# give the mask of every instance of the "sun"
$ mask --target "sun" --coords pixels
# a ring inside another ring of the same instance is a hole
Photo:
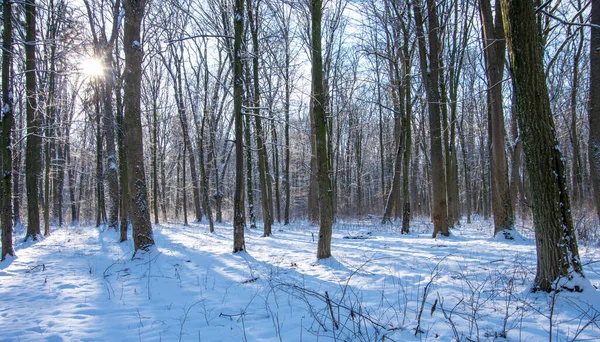
[[[104,75],[104,67],[102,61],[97,58],[89,57],[82,60],[80,64],[80,69],[83,74],[94,77]]]

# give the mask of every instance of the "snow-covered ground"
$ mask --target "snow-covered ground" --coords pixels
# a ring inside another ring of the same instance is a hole
[[[315,259],[318,228],[296,223],[291,226],[274,226],[274,237],[262,238],[260,230],[247,230],[246,236],[247,253],[232,254],[231,228],[229,224],[217,225],[215,234],[210,234],[205,224],[154,226],[156,249],[132,258],[132,242],[117,243],[117,232],[90,227],[60,228],[42,241],[17,247],[17,258],[0,263],[0,341],[330,341],[399,341],[477,341],[496,340],[505,334],[509,341],[538,341],[551,339],[557,341],[600,340],[600,282],[600,266],[597,248],[580,248],[588,283],[583,293],[533,294],[529,291],[535,272],[535,249],[532,240],[502,241],[492,239],[490,222],[477,222],[454,229],[450,238],[431,239],[431,224],[417,220],[410,235],[400,235],[397,227],[379,225],[375,222],[337,222],[331,247],[335,258],[319,262]]]

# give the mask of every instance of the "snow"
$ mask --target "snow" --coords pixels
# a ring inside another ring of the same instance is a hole
[[[142,49],[141,43],[137,40],[134,40],[131,45],[131,48],[135,50],[141,51]]]
[[[16,257],[0,263],[0,341],[317,341],[382,341],[410,341],[495,340],[505,332],[508,341],[547,341],[551,330],[553,340],[598,340],[600,336],[600,296],[596,288],[600,285],[600,267],[597,248],[580,248],[586,279],[575,279],[585,290],[580,293],[561,292],[552,294],[530,292],[535,272],[535,249],[530,230],[521,230],[514,240],[492,237],[491,222],[477,221],[453,230],[451,237],[431,239],[432,225],[423,218],[411,223],[412,234],[400,235],[400,226],[378,225],[379,218],[371,221],[336,223],[332,240],[332,258],[316,262],[318,228],[305,223],[296,223],[290,226],[274,225],[272,237],[262,238],[262,229],[245,230],[247,252],[232,254],[232,224],[215,224],[215,234],[208,233],[208,224],[203,223],[186,226],[171,224],[153,226],[156,247],[147,252],[138,252],[134,260],[132,242],[118,243],[118,232],[103,228],[85,227],[54,228],[52,235],[35,242],[22,243],[23,227],[17,230]]]

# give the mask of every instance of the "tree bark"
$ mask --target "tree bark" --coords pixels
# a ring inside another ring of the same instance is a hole
[[[577,115],[577,96],[580,80],[579,63],[580,63],[584,42],[583,26],[577,30],[579,33],[579,39],[573,61],[573,72],[572,85],[570,95],[570,108],[571,120],[570,135],[572,148],[573,152],[572,157],[572,179],[571,184],[573,208],[578,208],[583,199],[583,177],[581,156],[579,142],[579,136],[577,128],[577,124],[578,120]]]
[[[410,231],[411,207],[411,198],[409,191],[409,176],[411,156],[412,146],[412,115],[411,92],[411,77],[410,73],[411,67],[411,58],[409,50],[409,33],[407,29],[404,29],[404,37],[405,41],[404,46],[404,60],[403,64],[405,81],[405,104],[404,133],[405,144],[404,142],[403,173],[402,198],[404,202],[403,206],[402,223],[402,233],[407,235]],[[412,179],[412,183],[416,181],[416,179]]]
[[[13,166],[12,165],[12,133],[14,125],[13,102],[14,99],[12,81],[12,55],[13,51],[12,42],[12,4],[10,0],[3,0],[2,4],[4,25],[3,36],[2,65],[2,106],[0,146],[0,162],[1,188],[2,194],[0,198],[0,224],[2,228],[2,234],[1,239],[2,245],[2,249],[0,261],[4,261],[7,256],[15,256],[13,245],[13,237],[12,186],[11,182]]]
[[[25,66],[26,90],[27,104],[26,108],[27,124],[26,155],[25,165],[28,219],[27,226],[27,231],[25,240],[31,239],[36,240],[37,236],[41,234],[40,229],[39,198],[39,177],[41,169],[41,151],[40,120],[38,110],[37,96],[36,65],[36,5],[35,0],[25,0],[25,7],[26,31],[25,48],[25,53],[26,57]]]
[[[108,186],[108,197],[109,201],[108,208],[108,227],[115,230],[119,227],[119,214],[120,196],[117,154],[115,143],[115,118],[113,110],[114,75],[112,65],[112,59],[110,56],[105,58],[104,62],[107,67],[103,89],[104,103],[103,127],[106,146],[106,175]]]
[[[121,93],[122,85],[121,80],[115,89],[116,99],[116,119],[117,141],[119,161],[120,202],[120,222],[119,226],[120,236],[119,242],[127,241],[127,232],[129,223],[130,211],[128,193],[129,193],[128,180],[127,162],[124,131],[124,120],[123,101]],[[121,69],[118,66],[118,58],[117,61],[117,69]]]
[[[244,150],[243,143],[243,127],[242,118],[243,84],[242,44],[244,20],[244,0],[235,0],[234,17],[234,32],[233,67],[234,71],[233,76],[233,98],[234,104],[233,113],[235,129],[235,146],[236,150],[235,159],[236,163],[235,180],[233,230],[233,253],[245,251],[245,242],[244,233],[246,224],[244,210],[244,161],[243,154]]]
[[[124,130],[128,171],[129,202],[131,207],[132,234],[134,243],[135,253],[139,250],[148,250],[154,243],[152,228],[150,219],[143,150],[143,138],[141,120],[141,84],[142,70],[141,66],[143,54],[141,43],[141,25],[147,0],[126,0],[124,4],[125,13],[124,28],[125,73],[124,80]]]
[[[484,52],[488,85],[488,108],[490,120],[489,124],[491,140],[491,169],[492,207],[494,222],[494,236],[501,233],[507,239],[513,239],[514,221],[514,216],[512,208],[505,145],[506,134],[505,129],[503,106],[502,85],[505,61],[505,45],[500,0],[496,0],[496,17],[494,21],[490,4],[490,0],[480,0],[480,12],[482,23]]]
[[[291,91],[290,67],[291,61],[290,62],[289,31],[289,27],[284,31],[285,43],[285,67],[284,71],[285,87],[285,98],[284,109],[285,115],[284,138],[285,147],[284,148],[285,154],[284,179],[285,202],[284,209],[284,224],[289,226],[290,220],[291,190],[290,177],[290,138],[289,129],[290,113]]]
[[[97,202],[96,223],[96,227],[106,224],[107,221],[105,203],[104,178],[103,149],[103,135],[100,104],[101,89],[98,80],[94,80],[94,93],[96,133],[96,196]]]
[[[590,176],[593,186],[594,202],[597,212],[598,217],[600,220],[600,28],[596,27],[591,27],[590,50],[590,75],[589,98],[588,112],[589,124],[589,135],[588,152],[590,168]],[[591,6],[591,24],[600,25],[600,3],[597,1],[592,1]]]
[[[320,225],[317,254],[317,259],[323,259],[331,257],[331,244],[333,217],[333,196],[331,180],[331,168],[330,157],[328,152],[327,131],[327,119],[324,106],[326,94],[324,90],[323,75],[323,66],[321,40],[322,0],[313,0],[311,4],[311,19],[312,23],[311,30],[312,68],[313,107],[315,133],[317,174],[318,186],[318,198]]]
[[[523,141],[527,169],[530,177],[538,263],[534,289],[548,292],[560,290],[560,287],[568,287],[572,290],[581,290],[576,281],[572,286],[556,282],[562,278],[572,279],[576,275],[583,277],[582,266],[579,257],[576,237],[571,214],[569,196],[562,157],[556,135],[550,104],[544,69],[542,43],[536,31],[535,6],[528,0],[501,0],[510,58],[518,122]]]
[[[420,6],[413,6],[415,14],[415,20],[417,31],[419,50],[419,56],[422,76],[426,83],[426,91],[428,106],[430,134],[430,148],[432,191],[432,209],[434,228],[433,236],[434,238],[439,234],[446,236],[450,235],[447,219],[447,213],[445,169],[443,159],[441,121],[440,113],[439,78],[439,47],[438,28],[436,11],[434,1],[427,0],[429,24],[429,31],[428,35],[430,48],[429,55],[429,62],[430,66],[428,69],[427,55],[423,30],[423,21]]]

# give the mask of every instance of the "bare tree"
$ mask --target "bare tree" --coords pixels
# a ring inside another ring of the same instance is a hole
[[[258,33],[260,0],[254,6],[251,0],[247,0],[247,6],[248,20],[252,41],[252,68],[253,90],[253,111],[256,130],[257,149],[259,172],[259,183],[261,196],[264,231],[264,236],[271,236],[271,226],[273,221],[272,202],[271,194],[272,190],[267,161],[268,157],[265,141],[260,109],[261,109],[259,77],[259,40]]]
[[[514,217],[509,184],[505,145],[506,138],[504,120],[502,88],[505,62],[505,45],[500,0],[496,0],[495,7],[495,20],[492,14],[490,0],[480,0],[479,4],[482,23],[486,69],[486,73],[488,84],[488,110],[491,141],[491,165],[492,207],[494,219],[494,236],[501,233],[508,239],[513,239]]]
[[[40,123],[38,104],[37,98],[36,55],[36,6],[35,0],[25,0],[26,33],[25,44],[26,63],[25,68],[27,107],[26,105],[27,126],[26,153],[25,163],[27,202],[28,221],[26,240],[31,239],[36,240],[37,236],[41,234],[40,229],[39,198],[39,179],[41,168],[41,146]]]
[[[233,83],[234,91],[233,91],[235,131],[235,159],[236,163],[235,174],[234,211],[233,224],[233,253],[240,252],[246,250],[244,235],[245,226],[244,203],[244,184],[243,133],[242,112],[243,80],[242,47],[244,17],[244,0],[235,0],[235,6],[233,15],[234,23],[233,68]]]
[[[12,133],[14,125],[14,120],[13,107],[14,99],[12,81],[12,55],[13,51],[12,42],[12,22],[13,18],[12,11],[12,4],[10,0],[3,0],[2,6],[3,10],[3,26],[2,75],[2,109],[0,139],[0,173],[2,176],[2,180],[0,184],[1,193],[0,204],[0,224],[2,228],[2,249],[0,261],[5,260],[7,256],[14,256],[15,254],[13,247],[13,224],[12,220],[13,216],[12,205],[12,172],[13,168],[12,163]]]
[[[419,49],[419,57],[422,77],[426,90],[429,117],[430,137],[431,171],[433,194],[432,210],[434,227],[433,238],[440,234],[447,236],[450,234],[448,229],[445,175],[445,169],[443,159],[441,122],[439,101],[440,103],[439,86],[439,45],[438,26],[435,3],[431,0],[427,0],[428,18],[429,27],[428,36],[430,50],[429,53],[429,63],[427,60],[427,53],[425,43],[425,37],[423,31],[423,21],[421,7],[416,4],[413,6],[415,14],[415,19]]]
[[[333,202],[332,198],[333,194],[331,180],[331,167],[330,156],[328,151],[327,134],[327,118],[325,110],[325,94],[323,74],[323,65],[321,41],[322,0],[313,0],[311,4],[311,24],[312,74],[314,131],[316,146],[317,180],[318,178],[318,196],[320,225],[317,254],[317,259],[323,259],[331,257],[331,244],[333,217]]]
[[[150,219],[144,162],[140,104],[141,98],[142,58],[143,54],[141,42],[141,27],[147,0],[125,0],[124,5],[125,12],[124,23],[124,38],[123,38],[125,57],[124,96],[124,130],[128,171],[129,202],[131,209],[132,232],[135,251],[145,250],[154,245],[153,233]]]
[[[508,45],[516,104],[516,112],[520,131],[523,137],[523,144],[527,169],[529,173],[531,188],[538,263],[534,289],[549,292],[557,289],[557,280],[561,278],[570,278],[583,275],[573,223],[563,161],[556,136],[556,130],[552,115],[543,61],[543,52],[540,37],[537,33],[535,9],[534,4],[527,0],[501,0]],[[581,290],[576,282],[571,290]]]
[[[600,27],[600,3],[597,1],[591,1],[591,23],[595,25],[591,28],[590,49],[590,75],[589,98],[588,112],[589,124],[589,151],[588,155],[589,159],[591,177],[593,186],[594,197],[594,202],[599,219],[600,217]]]

